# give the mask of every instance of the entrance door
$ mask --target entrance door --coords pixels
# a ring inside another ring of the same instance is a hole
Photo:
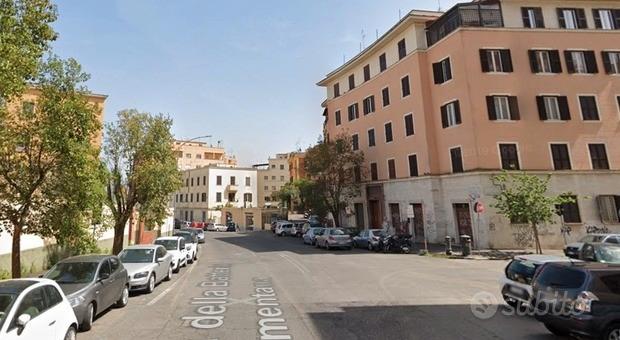
[[[369,212],[371,225],[368,227],[373,228],[381,228],[382,226],[381,216],[380,205],[378,200],[370,200],[368,201],[369,205]]]
[[[391,203],[389,205],[391,220],[392,227],[393,227],[396,233],[402,233],[401,226],[400,216],[399,205],[398,203]]]
[[[460,235],[466,235],[471,236],[473,242],[472,222],[469,204],[465,203],[463,204],[453,204],[456,220],[459,239],[460,242]]]
[[[365,227],[364,219],[363,204],[361,203],[356,203],[354,204],[355,214],[356,226],[359,230],[363,230]]]
[[[422,204],[410,204],[413,208],[414,215],[413,222],[415,238],[415,242],[423,242],[425,233],[424,224],[424,220]]]

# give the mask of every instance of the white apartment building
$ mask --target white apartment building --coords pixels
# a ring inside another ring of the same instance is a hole
[[[269,158],[267,163],[254,165],[254,168],[258,170],[258,197],[259,207],[279,207],[279,201],[273,197],[274,193],[279,191],[290,180],[289,163],[289,154],[286,153],[276,154],[275,158]]]

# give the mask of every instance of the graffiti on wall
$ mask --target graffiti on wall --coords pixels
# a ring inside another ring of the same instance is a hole
[[[599,227],[595,225],[586,225],[585,228],[587,234],[605,234],[609,233],[609,229],[605,226],[601,227]]]

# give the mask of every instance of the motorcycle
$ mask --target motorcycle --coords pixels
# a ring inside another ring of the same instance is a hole
[[[379,243],[378,248],[385,253],[400,253],[409,254],[413,248],[413,244],[411,240],[412,236],[407,234],[402,234],[400,235],[388,235],[380,239]]]

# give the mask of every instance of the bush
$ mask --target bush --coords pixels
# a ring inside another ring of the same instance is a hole
[[[2,269],[0,269],[0,280],[4,280],[12,278],[11,277],[11,273],[9,271]]]

